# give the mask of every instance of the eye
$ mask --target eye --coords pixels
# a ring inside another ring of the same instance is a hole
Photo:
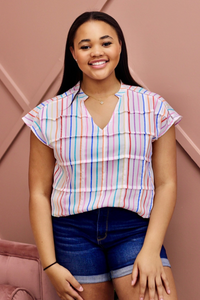
[[[81,46],[81,49],[85,50],[89,49],[89,46],[84,45],[86,46]]]
[[[107,47],[111,45],[113,43],[109,42],[105,42],[104,44],[103,42],[103,46]]]

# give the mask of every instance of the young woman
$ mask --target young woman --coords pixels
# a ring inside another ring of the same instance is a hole
[[[30,181],[30,215],[33,231],[44,269],[61,299],[108,300],[114,299],[114,288],[120,300],[135,300],[177,299],[174,282],[170,266],[163,244],[164,237],[175,206],[176,196],[176,147],[174,126],[181,118],[162,97],[138,86],[129,73],[127,59],[126,47],[123,34],[117,22],[110,16],[101,12],[86,12],[76,19],[69,30],[66,48],[64,73],[59,95],[42,103],[22,119],[32,129],[29,173]]]

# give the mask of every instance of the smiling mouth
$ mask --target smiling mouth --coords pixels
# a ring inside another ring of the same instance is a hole
[[[89,65],[96,66],[102,65],[108,62],[109,61],[98,61],[100,62],[89,63]]]

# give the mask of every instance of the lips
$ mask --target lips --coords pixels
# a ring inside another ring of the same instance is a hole
[[[88,64],[94,66],[99,66],[104,64],[108,62],[107,60],[99,60],[97,61],[93,61]]]

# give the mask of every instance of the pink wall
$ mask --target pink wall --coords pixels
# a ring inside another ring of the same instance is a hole
[[[102,10],[114,16],[122,26],[127,42],[130,68],[136,79],[150,90],[160,93],[184,118],[177,130],[178,195],[176,209],[166,237],[166,245],[173,269],[180,300],[200,299],[198,267],[200,263],[199,249],[200,241],[198,229],[200,224],[198,216],[200,209],[199,197],[200,193],[200,154],[199,119],[200,103],[199,99],[200,63],[199,57],[200,49],[200,39],[199,35],[200,21],[199,15],[200,7],[200,2],[196,0],[190,2],[186,0],[150,1],[126,0],[113,0],[55,1],[30,1],[22,0],[20,1],[5,1],[1,7],[0,32],[1,40],[0,55],[0,101],[1,105],[0,114],[1,129],[0,136],[0,155],[1,159],[0,176],[0,237],[10,240],[34,243],[29,222],[28,211],[28,185],[27,181],[29,146],[29,129],[22,125],[21,117],[39,102],[54,95],[59,85],[61,74],[65,41],[68,28],[76,16],[86,10]]]

